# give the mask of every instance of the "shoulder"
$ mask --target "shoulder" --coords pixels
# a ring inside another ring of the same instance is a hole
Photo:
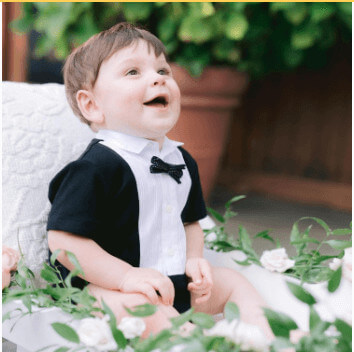
[[[81,156],[75,163],[85,163],[95,169],[96,172],[105,176],[106,177],[111,174],[115,176],[122,173],[126,172],[130,172],[130,168],[128,164],[123,157],[111,149],[99,143],[101,141],[98,139],[93,139],[87,148]]]
[[[188,169],[191,173],[197,171],[198,167],[196,161],[188,151],[182,147],[178,147],[178,148],[182,154],[184,160]]]
[[[84,183],[90,179],[94,179],[104,184],[115,182],[119,182],[125,174],[130,174],[130,168],[126,161],[118,154],[104,145],[100,144],[98,139],[93,139],[86,149],[78,159],[69,163],[56,175],[53,181],[60,182],[63,178],[68,177],[71,179],[82,179]]]

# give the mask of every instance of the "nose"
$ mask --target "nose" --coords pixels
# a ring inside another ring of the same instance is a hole
[[[165,84],[165,76],[163,75],[161,75],[157,73],[154,74],[156,75],[154,75],[152,80],[153,84],[153,86],[161,85]]]

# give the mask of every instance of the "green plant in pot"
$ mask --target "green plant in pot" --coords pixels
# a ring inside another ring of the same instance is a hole
[[[133,3],[129,2],[115,3],[105,3],[70,2],[66,3],[23,3],[23,17],[13,22],[12,27],[21,31],[29,31],[33,29],[41,34],[36,46],[36,54],[42,56],[51,53],[60,59],[64,59],[72,48],[80,44],[96,33],[124,20],[141,25],[156,34],[165,44],[170,59],[174,64],[173,71],[183,93],[181,117],[177,125],[170,133],[170,137],[185,142],[186,147],[198,161],[204,192],[207,196],[212,187],[224,148],[231,117],[235,108],[239,105],[241,96],[247,86],[249,79],[260,78],[272,72],[295,70],[300,67],[316,68],[324,66],[330,53],[334,51],[341,42],[351,42],[351,17],[352,9],[350,3],[293,3],[289,2],[263,3],[205,3],[153,2]]]

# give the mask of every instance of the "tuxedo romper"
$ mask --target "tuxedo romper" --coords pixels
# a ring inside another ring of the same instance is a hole
[[[190,295],[187,289],[187,278],[185,274],[186,252],[186,240],[184,224],[198,221],[206,216],[206,209],[202,194],[197,164],[188,152],[181,147],[182,143],[173,141],[165,137],[161,151],[157,142],[108,130],[100,130],[84,152],[77,160],[70,163],[57,174],[51,182],[49,188],[49,199],[52,205],[48,218],[47,229],[67,232],[94,240],[99,246],[112,255],[136,267],[152,268],[171,278],[175,288],[174,306],[180,313],[190,308]],[[170,164],[186,164],[179,183],[167,173],[150,173],[151,157],[156,156]],[[82,288],[88,283],[79,277],[75,277],[71,280],[73,286]],[[56,265],[64,278],[69,274],[68,270],[57,261]]]

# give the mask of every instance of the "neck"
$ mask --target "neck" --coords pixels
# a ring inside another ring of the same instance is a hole
[[[156,142],[159,144],[159,151],[161,151],[163,146],[165,136],[164,138],[164,136],[162,137],[152,139],[148,139]]]

